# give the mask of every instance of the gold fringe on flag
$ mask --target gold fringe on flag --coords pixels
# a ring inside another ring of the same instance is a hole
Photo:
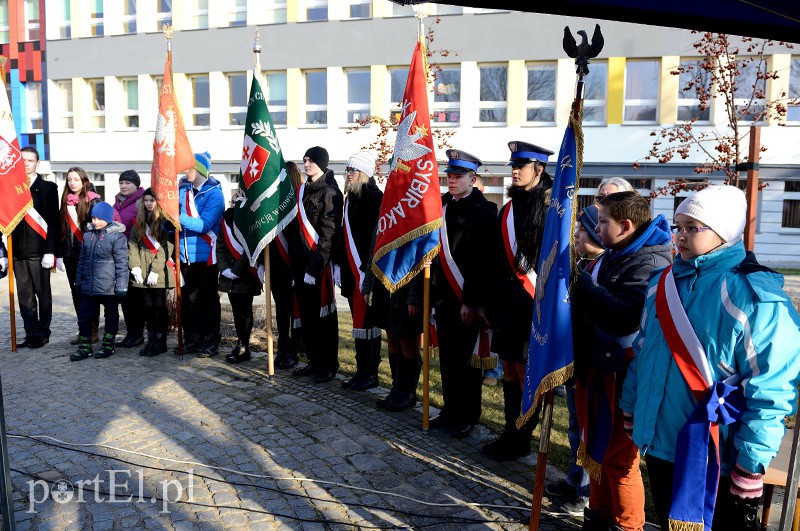
[[[517,419],[516,424],[517,428],[521,429],[534,415],[540,400],[545,393],[560,385],[564,384],[573,377],[574,371],[574,363],[570,364],[545,376],[540,383],[532,402],[532,406]]]
[[[477,354],[472,354],[470,361],[470,366],[483,370],[495,369],[498,365],[498,356],[491,356],[484,358]]]
[[[579,466],[584,468],[593,481],[600,482],[602,465],[590,457],[583,441],[581,441],[577,455],[576,462]]]
[[[33,204],[32,200],[25,205],[5,227],[0,226],[0,232],[4,233],[10,237],[11,233],[22,220],[27,212],[29,208],[32,208]]]
[[[431,260],[438,255],[440,246],[437,242],[435,247],[423,256],[421,260],[402,278],[394,285],[379,267],[377,263],[383,256],[411,241],[420,237],[431,233],[439,229],[442,223],[442,219],[438,218],[418,227],[376,251],[373,260],[372,266],[375,277],[379,279],[389,292],[393,293],[405,285],[413,279],[415,275],[423,269],[426,262]]]
[[[669,531],[704,531],[704,524],[696,522],[681,521],[669,519]]]

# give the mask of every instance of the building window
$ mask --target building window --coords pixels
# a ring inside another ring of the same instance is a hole
[[[702,67],[703,60],[681,60],[680,67],[677,108],[677,120],[682,121],[710,122],[710,108],[706,99],[706,107],[701,109],[700,93],[711,95],[711,73]]]
[[[484,123],[505,123],[507,111],[507,66],[503,65],[493,65],[489,66],[480,66],[479,122]]]
[[[738,122],[762,123],[766,118],[766,107],[764,98],[766,94],[766,77],[765,73],[768,65],[766,59],[760,60],[754,56],[737,60],[738,73],[733,93]]]
[[[266,88],[268,101],[268,107],[274,126],[286,126],[287,122],[287,80],[286,73],[279,72],[277,73],[270,73],[265,76],[267,84]]]
[[[306,21],[324,21],[328,20],[328,4],[327,0],[306,0]]]
[[[583,125],[604,125],[606,121],[607,81],[607,63],[603,62],[591,63],[589,73],[585,78],[583,110]]]
[[[310,71],[305,73],[306,91],[306,124],[311,125],[327,125],[327,75],[326,71]]]
[[[4,2],[0,2],[0,43],[4,44],[9,42],[9,16],[8,1]]]
[[[52,21],[48,23],[56,28],[56,38],[63,39],[67,39],[71,38],[71,21],[70,0],[57,0]],[[0,13],[4,8],[0,8]]]
[[[550,125],[555,123],[556,91],[556,64],[533,64],[527,66],[527,86],[526,119],[528,123]]]
[[[372,13],[371,8],[372,4],[371,0],[350,0],[349,11],[349,17],[352,19],[368,19],[372,17]]]
[[[192,0],[189,4],[189,29],[208,29],[208,0]]]
[[[657,121],[658,98],[660,78],[660,61],[628,61],[626,65],[623,121],[630,123],[653,123]]]
[[[71,80],[59,81],[54,82],[55,88],[55,94],[52,100],[53,120],[51,123],[51,127],[56,130],[65,131],[69,131],[74,128],[73,113],[72,84]]]
[[[136,12],[137,14],[136,6],[137,0],[125,0],[123,17],[122,20],[124,33],[133,34],[137,33],[137,29]]]
[[[789,92],[788,97],[799,103],[788,106],[787,121],[794,122],[800,122],[800,58],[793,58],[791,62]]]
[[[266,16],[265,23],[270,24],[281,24],[286,23],[287,19],[286,6],[286,0],[267,0],[264,7]]]
[[[139,114],[138,91],[138,79],[134,78],[122,80],[123,93],[124,101],[123,112],[124,128],[139,128]]]
[[[102,79],[91,79],[87,81],[90,90],[91,100],[91,110],[89,114],[89,128],[96,130],[101,130],[105,128],[105,105],[104,82]]]
[[[103,0],[90,0],[90,20],[91,36],[104,36],[104,21]]]
[[[800,180],[786,180],[784,186],[784,194],[782,219],[781,228],[800,228]]]
[[[370,119],[370,105],[371,83],[370,70],[348,70],[346,74],[347,78],[347,119],[348,123],[355,123]]]
[[[436,73],[433,109],[433,121],[440,125],[455,125],[459,123],[460,119],[460,94],[461,72],[460,67],[444,67]]]
[[[192,116],[192,126],[200,128],[208,128],[210,125],[210,100],[209,77],[206,75],[195,75],[189,77],[192,91],[192,107],[190,112]]]
[[[233,73],[228,75],[229,105],[228,114],[229,116],[228,125],[235,126],[244,126],[246,120],[248,96],[247,77],[245,73]]]
[[[228,26],[234,27],[245,26],[247,25],[247,0],[229,0],[228,9]]]
[[[157,31],[161,31],[163,24],[172,25],[172,0],[156,0],[156,19]]]
[[[39,5],[39,0],[25,0],[24,4],[25,14],[25,23],[26,41],[37,41],[41,39],[40,28]],[[8,2],[3,2],[4,4],[8,5]]]
[[[401,108],[409,71],[407,67],[389,68],[390,82],[390,119],[395,123],[399,123],[401,116]]]
[[[41,132],[43,128],[42,95],[42,84],[38,82],[29,82],[24,85],[25,89],[26,119],[26,132]]]

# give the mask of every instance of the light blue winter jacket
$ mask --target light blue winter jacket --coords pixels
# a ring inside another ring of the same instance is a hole
[[[742,419],[729,427],[720,426],[722,474],[729,475],[735,463],[752,472],[763,473],[778,450],[785,430],[783,420],[796,410],[798,376],[800,372],[800,317],[782,288],[784,277],[756,263],[753,253],[746,253],[742,243],[738,244],[686,261],[676,256],[673,269],[677,289],[688,318],[705,350],[713,378],[718,382],[737,372],[741,376],[746,406]],[[633,440],[642,452],[673,463],[678,433],[695,408],[695,401],[669,350],[655,313],[655,292],[661,272],[655,272],[650,280],[639,333],[634,342],[635,359],[631,364],[624,384],[620,406],[623,411],[634,414]]]
[[[208,177],[194,197],[196,206],[200,217],[196,219],[187,215],[185,206],[187,193],[192,193],[192,184],[184,178],[180,179],[179,188],[180,214],[181,233],[180,238],[180,247],[181,261],[185,263],[206,263],[212,250],[211,246],[200,236],[210,230],[215,234],[219,232],[222,215],[225,209],[223,193],[220,183],[212,177]]]

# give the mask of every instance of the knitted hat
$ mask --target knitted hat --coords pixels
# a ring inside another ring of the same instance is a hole
[[[310,147],[305,153],[303,158],[308,157],[312,161],[323,171],[327,169],[329,162],[329,155],[326,149],[318,146]]]
[[[726,242],[736,240],[742,236],[745,226],[747,205],[744,192],[735,186],[727,186],[712,185],[689,195],[677,208],[675,214],[684,214],[708,226]]]
[[[195,153],[195,169],[202,175],[208,179],[211,163],[211,156],[207,151],[202,153]]]
[[[113,220],[113,207],[109,204],[105,202],[97,202],[92,208],[91,213],[91,217],[97,218],[105,221],[110,224]]]
[[[346,167],[352,168],[361,171],[369,177],[373,176],[375,172],[375,162],[376,156],[370,151],[362,150],[350,156],[347,162]]]
[[[148,187],[144,192],[142,197],[147,196],[149,196],[155,199],[156,199],[156,196],[152,188],[150,187]]]
[[[598,223],[598,214],[599,210],[596,205],[590,205],[582,210],[578,216],[578,220],[588,234],[591,240],[600,247],[602,246],[599,236],[596,231],[596,227]]]
[[[119,182],[127,181],[133,183],[137,188],[140,186],[141,182],[140,178],[138,174],[135,170],[129,169],[131,170],[126,170],[120,174],[119,178]]]

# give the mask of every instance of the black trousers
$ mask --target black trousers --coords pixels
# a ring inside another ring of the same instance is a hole
[[[185,283],[181,293],[183,330],[187,340],[197,338],[219,339],[221,309],[218,291],[218,268],[216,264],[197,263],[187,264],[181,263],[181,270]]]
[[[70,287],[73,304],[77,316],[78,309],[79,311],[81,297],[80,288],[74,285],[77,277],[77,271],[79,259],[79,256],[71,256],[64,259],[64,265]]]
[[[250,294],[234,293],[229,293],[228,295],[231,305],[237,337],[242,346],[249,346],[254,321],[253,310],[253,303],[254,295]]]
[[[50,326],[52,317],[51,270],[41,267],[41,257],[24,259],[14,259],[14,272],[16,279],[17,298],[21,315],[24,323],[25,335],[29,338],[49,338],[51,334]]]
[[[101,304],[104,308],[105,326],[105,333],[116,335],[119,325],[118,298],[114,295],[99,295],[91,296],[86,294],[82,294],[78,315],[79,333],[82,336],[91,338],[92,330],[92,324],[98,320],[100,308]]]
[[[475,344],[480,330],[479,325],[468,325],[463,322],[460,315],[460,306],[448,305],[436,306],[436,322],[438,335],[443,397],[443,413],[455,423],[477,424],[480,418],[483,374],[482,370],[470,364]]]
[[[321,289],[318,283],[312,286],[305,284],[301,279],[299,283],[298,294],[302,323],[301,332],[306,353],[310,365],[320,372],[330,370],[337,371],[339,366],[338,359],[338,318],[335,311],[323,317],[320,316]]]
[[[296,352],[296,336],[299,332],[293,328],[293,317],[294,289],[291,285],[291,277],[285,266],[281,267],[274,267],[274,261],[271,270],[271,292],[275,302],[275,312],[277,325],[278,339],[278,351],[292,353]]]
[[[146,323],[149,334],[158,333],[166,334],[168,327],[167,298],[167,288],[133,288],[128,293],[128,297],[132,292],[136,292],[140,299],[144,313]]]
[[[141,336],[144,330],[145,322],[144,304],[142,298],[142,292],[146,290],[139,287],[135,287],[131,276],[131,280],[129,284],[127,294],[121,303],[122,312],[126,326],[127,331],[127,335]]]

